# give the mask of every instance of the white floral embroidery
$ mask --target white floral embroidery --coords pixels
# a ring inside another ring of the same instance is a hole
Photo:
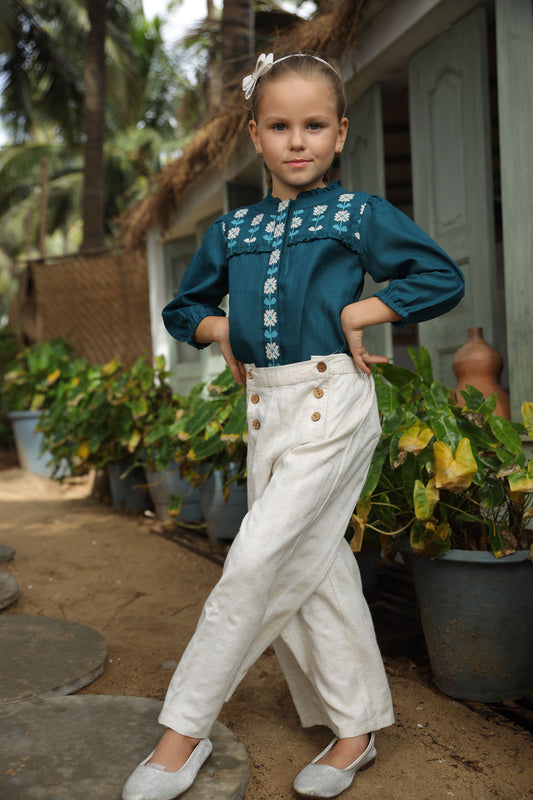
[[[226,225],[224,221],[222,223],[222,230],[225,235],[226,232]]]
[[[354,238],[360,239],[360,234],[359,232],[355,232],[354,236],[356,237]]]
[[[247,214],[249,209],[247,208],[242,208],[244,209],[240,209],[235,212],[234,217],[236,219],[240,219],[244,218]]]
[[[240,227],[232,227],[228,232],[227,236],[229,240],[231,240],[236,239],[239,235],[240,231]]]
[[[291,229],[294,229],[299,228],[302,222],[302,217],[294,217],[291,224]]]
[[[280,259],[280,255],[281,253],[280,249],[274,249],[271,254],[269,261],[269,265],[272,265],[278,263]]]
[[[266,355],[267,359],[271,360],[279,358],[279,348],[277,344],[269,342],[265,347]]]
[[[346,222],[349,220],[350,216],[350,212],[346,210],[340,210],[335,213],[335,218],[334,216],[335,221]]]
[[[313,210],[313,216],[319,216],[323,214],[324,214],[327,209],[327,205],[318,205],[320,206],[316,206]]]
[[[366,205],[366,203],[363,203],[360,208],[360,214],[362,215],[365,209]]]
[[[354,195],[353,193],[344,193],[339,197],[338,202],[342,203],[349,202],[353,199]]]
[[[308,228],[309,231],[314,232],[321,230],[324,227],[321,225],[315,225]]]
[[[274,232],[274,238],[280,238],[283,236],[285,229],[285,225],[284,223],[280,223],[276,225]]]
[[[275,221],[273,220],[268,223],[265,230],[266,233],[271,233],[274,231],[275,225]]]
[[[277,312],[271,309],[267,309],[264,313],[264,326],[274,326],[277,322]]]
[[[277,287],[277,278],[270,277],[265,281],[264,288],[264,294],[272,294],[276,291]]]
[[[252,243],[256,241],[256,237],[252,237],[250,238],[245,238],[244,241],[246,243]]]
[[[286,201],[281,201],[278,206],[278,213],[279,213],[285,210],[288,206],[290,202],[290,200],[284,200]]]
[[[256,226],[260,224],[265,214],[261,213],[260,213],[253,218],[251,224],[252,226]]]

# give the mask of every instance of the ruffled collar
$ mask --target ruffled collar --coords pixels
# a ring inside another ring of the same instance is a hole
[[[323,187],[321,187],[300,192],[293,202],[304,203],[307,199],[314,203],[319,199],[323,197],[325,201],[329,194],[339,189],[340,185],[339,181],[335,181]],[[263,200],[270,205],[274,205],[277,207],[282,202],[279,198],[272,196],[272,190],[271,189]]]

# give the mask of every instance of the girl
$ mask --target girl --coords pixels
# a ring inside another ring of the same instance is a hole
[[[350,785],[356,772],[375,759],[374,731],[394,722],[391,698],[355,559],[343,536],[365,480],[380,429],[370,365],[388,359],[367,353],[362,337],[367,326],[391,322],[398,325],[426,320],[452,308],[463,297],[464,278],[449,257],[416,225],[381,198],[343,190],[337,182],[327,185],[326,172],[344,146],[348,126],[342,80],[334,66],[319,56],[299,53],[276,60],[260,55],[254,73],[243,80],[246,99],[251,99],[250,135],[258,155],[264,158],[272,188],[262,202],[224,215],[211,226],[182,281],[178,295],[162,312],[166,327],[174,337],[200,348],[216,341],[237,382],[247,385],[249,425],[248,470],[249,510],[225,562],[224,573],[205,604],[197,629],[172,679],[159,720],[167,729],[156,749],[131,775],[124,789],[123,800],[172,800],[190,787],[211,749],[208,733],[221,708],[257,657],[273,642],[303,726],[326,725],[336,735],[331,744],[295,777],[294,789],[302,797],[333,798]],[[370,299],[359,300],[366,272],[386,286]],[[218,306],[229,291],[229,319]]]

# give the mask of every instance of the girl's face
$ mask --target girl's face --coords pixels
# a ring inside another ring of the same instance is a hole
[[[262,91],[257,118],[249,122],[249,131],[257,153],[263,156],[272,176],[272,195],[282,200],[294,199],[299,192],[324,186],[323,176],[331,165],[336,153],[340,153],[345,141],[348,124],[346,117],[339,121],[335,96],[328,82],[320,78],[309,78],[289,74],[267,84]]]

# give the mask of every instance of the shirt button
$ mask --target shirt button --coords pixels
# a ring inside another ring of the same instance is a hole
[[[250,369],[248,372],[247,370],[247,377],[248,379],[252,379],[253,377],[253,373]]]
[[[317,421],[319,420],[321,416],[319,412],[313,412],[313,413],[311,416],[312,421]]]
[[[327,370],[327,366],[325,362],[318,362],[317,365],[317,370],[320,372],[324,372]]]
[[[255,394],[253,394],[250,399],[253,404],[257,404],[259,401],[259,395]]]
[[[258,430],[260,427],[260,421],[258,420],[253,420],[252,425],[252,427],[256,430]]]
[[[324,393],[324,391],[320,388],[316,388],[314,391],[314,396],[318,398],[319,398],[323,397]]]

